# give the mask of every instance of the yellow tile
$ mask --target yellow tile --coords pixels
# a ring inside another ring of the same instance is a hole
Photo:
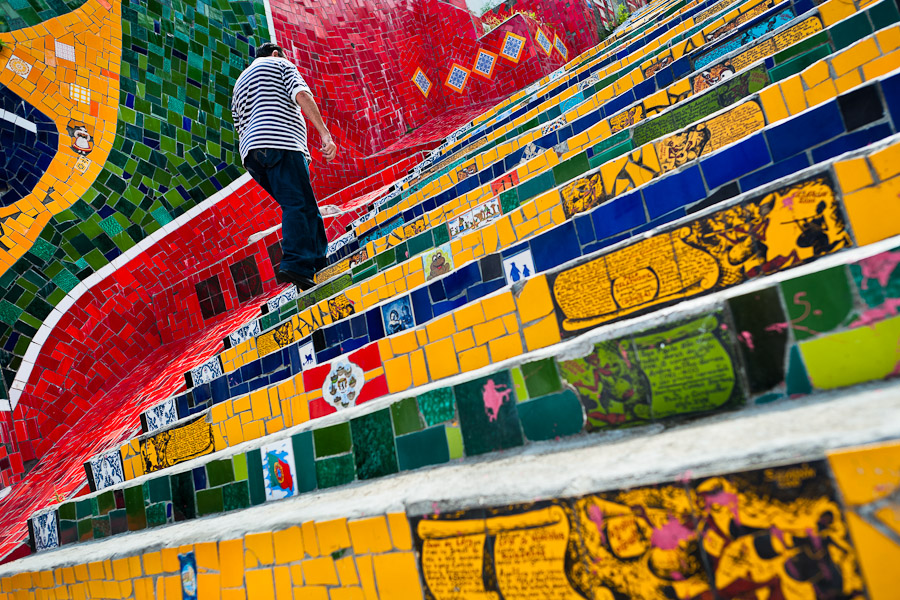
[[[459,353],[459,359],[460,367],[462,372],[470,372],[488,365],[490,362],[487,346],[479,346]]]
[[[410,525],[406,516],[404,513],[389,513],[387,516],[393,545],[396,550],[412,550],[412,541]]]
[[[143,554],[142,560],[144,571],[147,575],[155,575],[162,572],[162,562],[161,553],[157,551]],[[78,581],[85,581],[87,578],[87,574],[86,565],[75,565],[75,574]],[[83,570],[83,575],[78,571]]]
[[[428,374],[427,364],[425,359],[424,350],[420,349],[410,353],[410,364],[413,381],[413,386],[419,386],[424,385],[430,381]]]
[[[418,572],[413,552],[399,552],[373,556],[373,562],[378,591],[381,598],[389,598],[393,600],[421,600],[422,594]]]
[[[217,545],[215,542],[196,543],[194,549],[198,572],[207,569],[217,571],[219,570],[219,561]]]
[[[820,61],[807,68],[801,72],[802,79],[808,88],[812,88],[831,76],[827,62]]]
[[[513,292],[507,291],[498,295],[487,298],[482,301],[485,319],[490,320],[502,315],[508,314],[514,312],[516,308],[512,293]]]
[[[273,540],[275,561],[278,565],[294,562],[303,558],[303,540],[300,528],[296,526],[274,532],[272,536]]]
[[[868,63],[862,67],[864,78],[867,81],[879,76],[886,74],[900,67],[900,52],[896,51],[881,57]]]
[[[900,143],[895,143],[869,156],[869,160],[880,180],[888,179],[900,173]]]
[[[316,536],[316,531],[315,524],[313,521],[303,522],[302,527],[302,535],[306,554],[313,557],[319,556],[319,548]]]
[[[895,27],[888,28],[876,33],[876,38],[883,54],[894,50],[900,46],[900,27],[894,26]]]
[[[812,89],[807,91],[807,99],[809,106],[816,106],[838,95],[833,80],[829,79]]]
[[[448,315],[441,317],[430,323],[425,327],[430,341],[436,341],[450,336],[456,331],[452,314],[448,314]]]
[[[319,586],[313,587],[308,586],[300,588],[296,587],[294,589],[294,600],[329,600],[327,588]]]
[[[830,0],[818,6],[818,7],[824,26],[827,27],[849,16],[855,12],[855,8],[852,1],[844,0]]]
[[[515,333],[519,331],[519,324],[517,318],[515,314],[509,314],[502,317],[501,319],[507,333]]]
[[[391,541],[386,519],[383,515],[349,522],[349,530],[355,554],[380,553],[392,550]]]
[[[167,598],[177,600],[182,595],[182,584],[180,575],[171,575],[164,578],[165,595]]]
[[[338,579],[333,560],[329,555],[325,557],[305,560],[302,564],[303,568],[304,580],[307,585],[338,585]]]
[[[99,561],[88,563],[88,572],[91,579],[105,579],[105,574],[103,568],[103,563]],[[164,570],[169,571],[172,569],[166,567],[165,552],[170,549],[163,549],[163,566]],[[176,555],[177,557],[177,550]]]
[[[559,342],[561,338],[558,324],[554,315],[550,315],[537,323],[524,328],[524,337],[528,352],[529,351],[549,346]]]
[[[357,587],[347,587],[345,588],[336,588],[332,589],[330,599],[333,600],[365,600],[365,596],[361,588]]]
[[[458,374],[459,370],[456,358],[456,353],[451,339],[444,339],[430,344],[425,347],[425,353],[429,371],[432,381]]]
[[[254,420],[268,418],[271,414],[269,403],[268,392],[267,388],[263,388],[250,393],[251,411]]]
[[[874,182],[871,175],[867,161],[863,157],[834,163],[834,167],[841,189],[845,193],[849,193],[873,184]]]
[[[454,316],[457,331],[461,331],[470,328],[476,324],[484,322],[485,318],[481,302],[474,302],[455,311]]]
[[[807,108],[805,93],[801,82],[799,76],[793,76],[783,81],[779,84],[787,107],[791,115],[801,112]]]
[[[847,91],[861,84],[862,80],[858,70],[854,70],[835,80],[835,86],[839,94]]]
[[[391,347],[393,355],[400,355],[408,353],[418,348],[418,343],[416,339],[415,331],[407,331],[397,335],[390,337]]]
[[[390,393],[396,393],[408,389],[412,386],[412,375],[408,355],[404,355],[384,362],[385,371],[388,387]]]
[[[516,304],[519,310],[519,314],[522,322],[526,323],[544,316],[552,312],[553,306],[548,285],[544,275],[540,275],[527,280],[516,300]]]
[[[244,539],[245,553],[245,569],[251,569],[260,566],[271,565],[274,561],[273,541],[271,532],[260,532],[262,533],[249,534],[245,535]]]
[[[286,566],[282,566],[273,568],[273,573],[275,584],[276,600],[292,600],[292,586],[290,569]]]
[[[900,176],[878,185],[862,189],[854,193],[844,196],[844,202],[854,235],[859,245],[866,245],[895,235],[900,227],[900,201],[897,196],[900,191]]]
[[[493,340],[489,343],[489,347],[492,363],[501,361],[512,357],[521,355],[523,351],[520,334],[516,333]]]
[[[880,56],[880,52],[874,38],[868,38],[834,56],[830,61],[836,76],[841,76],[863,64],[871,61]]]
[[[868,593],[871,600],[894,600],[897,595],[897,590],[900,586],[900,570],[894,567],[900,563],[900,547],[852,511],[847,511],[845,515],[856,550],[861,569],[864,576]]]
[[[127,558],[117,559],[112,561],[113,571],[114,578],[118,581],[122,581],[131,578],[130,570]],[[42,587],[50,587],[53,585],[52,578],[52,573],[46,572],[51,578],[50,586],[46,585],[44,580],[43,573],[41,573]]]
[[[340,581],[340,585],[344,587],[359,585],[359,580],[353,556],[346,556],[335,561],[335,565]]]
[[[197,578],[197,594],[198,600],[218,600],[221,596],[221,586],[220,575],[217,573],[198,573]]]
[[[453,342],[456,349],[459,352],[472,348],[475,344],[474,338],[472,330],[466,330],[453,335]]]
[[[250,396],[246,395],[239,398],[233,401],[233,406],[235,414],[249,410],[251,406],[250,401]]]
[[[512,246],[517,240],[511,221],[508,216],[500,219],[496,223],[497,234],[499,240],[500,248],[506,248]]]
[[[222,577],[221,584],[224,588],[243,586],[244,574],[244,562],[243,539],[235,539],[219,542],[219,551],[220,569]]]
[[[246,572],[246,588],[248,597],[254,600],[275,600],[275,593],[272,572],[270,569],[259,569]]]
[[[318,538],[319,549],[322,554],[330,554],[338,550],[350,547],[351,543],[349,533],[347,527],[347,518],[342,518],[316,523],[316,527]]]
[[[476,345],[480,346],[488,342],[504,335],[506,332],[502,322],[500,319],[496,319],[487,323],[476,325],[473,329],[474,336]]]

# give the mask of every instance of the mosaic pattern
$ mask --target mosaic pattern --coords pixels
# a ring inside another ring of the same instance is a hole
[[[432,84],[430,80],[421,69],[417,69],[413,77],[414,82],[419,89],[427,98],[431,90]],[[333,252],[332,248],[329,246],[329,253]]]
[[[458,65],[455,64],[451,66],[450,72],[444,84],[462,94],[469,76],[469,71]]]
[[[150,433],[155,432],[168,426],[174,423],[178,420],[178,416],[176,406],[176,402],[174,398],[170,398],[142,413],[142,423],[144,431]]]
[[[491,78],[497,61],[497,55],[482,48],[477,54],[475,64],[472,71],[487,78]]]
[[[100,455],[91,459],[89,463],[89,470],[88,479],[93,490],[101,490],[116,485],[125,481],[121,455],[117,450],[106,454]]]
[[[521,57],[526,41],[525,39],[511,32],[508,32],[504,40],[500,54],[514,63],[518,63]]]

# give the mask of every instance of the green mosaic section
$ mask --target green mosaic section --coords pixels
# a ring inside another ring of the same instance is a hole
[[[249,63],[251,48],[269,40],[264,3],[220,0],[125,0],[122,4],[123,45],[117,135],[106,166],[80,201],[53,218],[31,250],[0,278],[0,397],[5,397],[29,342],[50,312],[76,285],[149,235],[232,182],[242,173],[229,107],[234,80]],[[0,5],[0,32],[33,25],[80,7],[82,1],[26,0],[1,0]]]

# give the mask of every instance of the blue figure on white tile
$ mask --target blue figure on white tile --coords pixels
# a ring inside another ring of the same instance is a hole
[[[317,362],[316,361],[314,346],[311,341],[299,346],[298,350],[300,358],[301,369],[305,370],[312,367],[316,366]]]
[[[148,432],[153,432],[163,428],[173,423],[178,420],[175,399],[172,397],[157,405],[150,408],[144,413]]]
[[[90,460],[95,486],[98,491],[112,486],[125,481],[123,469],[120,455],[118,451],[114,451],[94,457]]]
[[[504,270],[508,285],[529,277],[535,273],[535,269],[531,251],[528,249],[511,256],[504,259]]]
[[[50,511],[39,515],[34,516],[32,520],[32,525],[34,532],[35,549],[39,552],[59,547],[59,542],[57,526],[57,517],[55,511]]]

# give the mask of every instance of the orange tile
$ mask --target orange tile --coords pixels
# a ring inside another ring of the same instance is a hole
[[[396,550],[412,550],[412,539],[409,521],[404,513],[389,513],[387,517],[392,539],[393,545]]]
[[[316,523],[316,528],[318,536],[319,549],[322,554],[330,554],[338,550],[351,547],[351,545],[346,518],[342,518]]]
[[[352,521],[348,523],[350,535],[353,546],[354,554],[380,553],[392,550],[390,535],[386,519],[383,515],[370,518]]]
[[[459,373],[459,369],[455,350],[451,339],[445,339],[430,344],[425,347],[425,354],[428,365],[428,370],[431,377],[432,381],[451,376]]]
[[[399,552],[373,556],[373,563],[378,590],[381,598],[389,598],[393,600],[420,600],[422,596],[418,570],[416,566],[415,558],[412,552]]]
[[[289,528],[280,530],[273,533],[273,540],[275,559],[275,563],[281,565],[301,560],[304,556],[302,532],[298,526],[293,526]]]
[[[272,570],[267,569],[258,569],[246,571],[246,589],[248,597],[254,600],[275,600],[275,593]]]

